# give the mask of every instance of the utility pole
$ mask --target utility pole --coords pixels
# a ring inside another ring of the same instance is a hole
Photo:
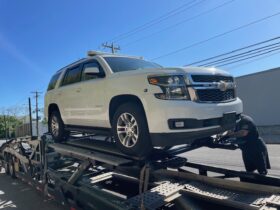
[[[38,138],[39,136],[39,118],[38,114],[39,110],[38,105],[38,99],[40,95],[42,92],[35,91],[31,93],[35,94],[36,104],[36,111],[35,109],[36,115],[36,132]]]
[[[6,142],[8,137],[7,134],[7,125],[6,116],[4,113],[4,124],[5,132],[5,136]]]
[[[7,113],[5,122],[6,130],[6,139],[10,138],[10,128],[9,130],[10,126],[10,114],[9,109],[7,109]]]
[[[30,124],[29,122],[30,126],[30,132],[31,140],[33,135],[32,128],[32,113],[31,109],[32,111],[31,106],[31,100],[29,96],[28,100],[29,108],[29,118]]]
[[[102,45],[104,48],[108,48],[111,49],[112,54],[114,54],[119,50],[121,50],[119,46],[115,45],[114,45],[113,41],[111,44],[109,44],[106,42],[107,43],[103,43]]]

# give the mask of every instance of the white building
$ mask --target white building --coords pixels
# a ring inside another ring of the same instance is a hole
[[[271,139],[268,141],[278,141],[280,144],[280,67],[278,68],[272,69],[247,75],[241,76],[236,78],[237,86],[237,92],[238,96],[242,99],[244,108],[244,113],[252,117],[255,121],[258,126],[262,136],[271,136],[269,137],[265,137]]]

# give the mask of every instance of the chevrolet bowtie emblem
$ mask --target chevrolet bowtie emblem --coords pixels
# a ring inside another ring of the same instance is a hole
[[[232,83],[224,82],[226,81],[221,81],[217,83],[218,90],[219,88],[221,91],[225,91],[230,88],[232,88],[233,84]]]

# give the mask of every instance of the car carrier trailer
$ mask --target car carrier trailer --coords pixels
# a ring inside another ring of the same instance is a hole
[[[59,143],[54,143],[50,136],[47,134],[34,141],[29,138],[13,139],[6,142],[0,148],[1,166],[5,168],[7,174],[23,180],[41,192],[47,198],[51,198],[64,205],[66,209],[88,210],[95,209],[163,209],[212,209],[217,208],[232,209],[263,209],[272,210],[280,208],[280,179],[276,177],[266,176],[193,163],[177,155],[200,147],[201,145],[186,146],[178,147],[165,151],[158,149],[154,149],[152,156],[147,159],[140,159],[127,156],[119,152],[110,141],[110,137],[103,140],[94,140],[97,136],[87,136],[71,137],[67,142]],[[217,144],[216,147],[231,149],[233,147]]]

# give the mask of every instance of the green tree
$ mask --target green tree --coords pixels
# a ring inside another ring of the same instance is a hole
[[[8,137],[12,138],[15,137],[15,133],[16,127],[20,126],[22,123],[17,117],[13,116],[8,116],[0,115],[0,138],[5,138],[6,136],[6,131],[8,135]]]

